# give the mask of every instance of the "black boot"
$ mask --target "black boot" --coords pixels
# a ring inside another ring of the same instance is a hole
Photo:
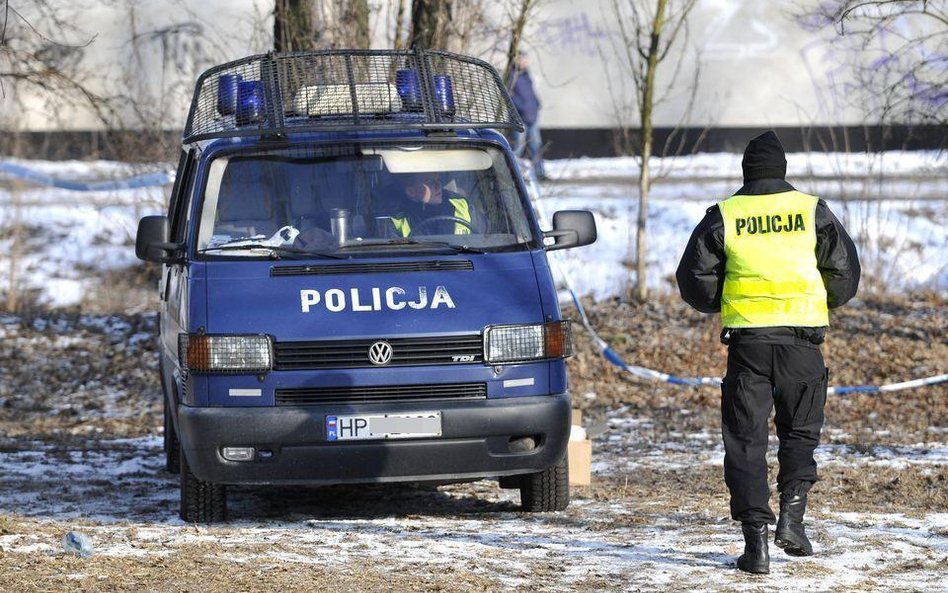
[[[802,521],[806,508],[807,494],[796,494],[796,495],[781,493],[780,498],[780,511],[775,533],[775,544],[791,556],[809,556],[813,554],[812,546],[806,535]]]
[[[769,574],[768,527],[766,523],[755,524],[751,523],[742,523],[742,530],[745,542],[744,554],[737,559],[737,567],[743,571],[758,574]]]

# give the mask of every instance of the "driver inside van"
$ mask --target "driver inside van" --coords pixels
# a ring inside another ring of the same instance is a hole
[[[396,237],[408,237],[413,234],[471,234],[475,226],[473,210],[467,198],[458,192],[450,190],[444,186],[441,174],[436,172],[401,174],[397,176],[397,182],[393,184],[391,191],[396,196],[389,214]]]

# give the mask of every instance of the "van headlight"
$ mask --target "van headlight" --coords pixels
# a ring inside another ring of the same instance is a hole
[[[564,358],[572,355],[571,323],[567,320],[541,324],[507,325],[488,326],[485,331],[485,359],[488,364],[510,363],[546,359]]]
[[[266,335],[219,335],[197,334],[179,334],[179,363],[191,373],[257,373],[270,371],[272,367],[272,339]]]

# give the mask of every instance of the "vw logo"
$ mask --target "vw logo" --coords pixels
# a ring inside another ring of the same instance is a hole
[[[379,366],[388,364],[393,359],[393,348],[387,341],[378,341],[371,345],[368,350],[368,358],[371,363]]]

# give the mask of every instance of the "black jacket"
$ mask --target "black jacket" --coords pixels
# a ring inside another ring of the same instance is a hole
[[[716,204],[708,209],[706,215],[693,231],[679,264],[676,275],[680,293],[684,300],[697,310],[706,313],[720,312],[726,258],[724,248],[724,224],[720,210]],[[857,292],[861,271],[855,246],[846,231],[821,198],[815,210],[816,232],[816,252],[817,264],[827,291],[827,303],[829,308],[839,307],[851,299]],[[781,179],[759,179],[747,183],[734,195],[760,195],[793,191],[793,186]]]

